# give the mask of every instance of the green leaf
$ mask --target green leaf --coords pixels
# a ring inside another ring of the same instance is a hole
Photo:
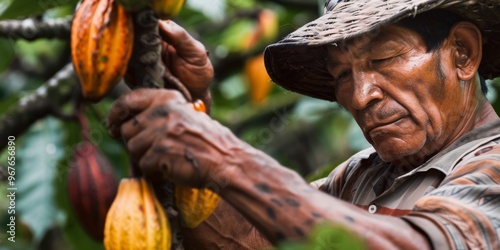
[[[79,0],[40,0],[36,1],[30,0],[8,0],[4,1],[3,5],[0,5],[0,20],[9,19],[15,19],[28,17],[43,13],[53,8],[65,5],[75,5]],[[5,6],[5,8],[1,8],[1,6]]]
[[[488,93],[487,95],[488,99],[492,104],[495,110],[499,115],[500,113],[500,78],[494,78],[496,79],[486,81],[488,86]]]
[[[15,187],[17,187],[16,196],[16,216],[20,216],[23,222],[26,223],[33,233],[34,237],[34,244],[37,244],[42,238],[50,227],[61,223],[64,218],[63,213],[56,207],[55,200],[55,190],[53,184],[56,172],[56,167],[57,161],[63,156],[62,151],[58,150],[61,146],[62,137],[60,132],[61,128],[60,124],[53,118],[48,118],[34,124],[16,143],[18,146],[16,154],[16,180]]]
[[[23,67],[28,68],[32,71],[42,74],[47,71],[50,66],[57,63],[61,56],[61,52],[69,51],[69,43],[66,41],[54,39],[39,39],[35,41],[18,40],[16,43],[16,51],[17,55],[22,63]]]
[[[228,51],[233,52],[245,52],[249,47],[249,42],[252,38],[252,34],[253,34],[256,28],[256,21],[249,19],[242,19],[234,22],[229,26],[225,29],[221,35],[220,45],[225,47]]]
[[[329,223],[322,223],[313,228],[307,240],[303,241],[287,241],[281,242],[275,250],[361,250],[366,249],[366,246],[362,239],[346,228],[342,226]]]
[[[0,38],[0,54],[2,55],[0,58],[0,72],[2,72],[6,70],[10,64],[15,55],[14,44],[12,41],[6,38]]]

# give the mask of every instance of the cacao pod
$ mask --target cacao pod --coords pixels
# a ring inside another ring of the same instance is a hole
[[[176,205],[181,215],[182,220],[187,227],[192,228],[196,227],[211,215],[219,203],[220,197],[215,193],[209,189],[206,188],[202,189],[190,188],[177,185],[174,192]],[[194,110],[201,112],[206,112],[206,106],[200,99],[192,103]]]
[[[265,68],[263,53],[247,60],[245,67],[245,76],[249,88],[251,101],[255,104],[264,104],[270,92],[273,85],[271,82],[271,79],[267,72]]]
[[[150,0],[149,4],[151,8],[157,17],[164,20],[171,19],[174,17],[179,13],[183,6],[185,2],[185,0]]]
[[[207,188],[200,189],[183,187],[178,185],[175,188],[175,199],[176,205],[179,210],[183,222],[187,227],[192,228],[196,227],[211,215],[217,206],[220,200],[220,196]]]
[[[143,178],[126,178],[121,180],[116,198],[115,198],[106,218],[104,237],[104,245],[107,250],[144,249],[170,249],[171,245],[171,235],[169,222],[163,208],[157,199],[153,189],[147,181]]]
[[[70,171],[68,175],[68,186],[70,203],[76,217],[83,228],[91,237],[98,241],[102,242],[106,215],[116,195],[118,184],[111,165],[105,156],[99,150],[96,146],[90,143],[90,141],[84,140],[73,152]]]
[[[88,100],[93,102],[97,102],[103,98],[120,80],[124,75],[132,52],[133,44],[133,25],[131,17],[125,10],[113,0],[84,0],[76,11],[73,20],[71,30],[71,48],[73,65],[81,84],[83,97]]]

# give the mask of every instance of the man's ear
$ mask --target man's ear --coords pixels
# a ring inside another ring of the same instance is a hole
[[[480,30],[473,24],[469,22],[460,22],[455,24],[450,31],[448,38],[452,45],[455,49],[454,54],[455,65],[457,70],[457,75],[459,79],[464,81],[472,79],[476,73],[482,58],[482,38]]]

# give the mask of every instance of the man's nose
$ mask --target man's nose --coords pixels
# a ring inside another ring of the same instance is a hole
[[[352,107],[358,110],[362,110],[372,105],[379,100],[382,100],[383,96],[383,92],[380,87],[374,74],[369,73],[361,71],[357,72],[353,72],[353,85]]]

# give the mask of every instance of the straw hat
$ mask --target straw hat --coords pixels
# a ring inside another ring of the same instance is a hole
[[[265,51],[265,62],[268,73],[274,82],[291,91],[326,100],[335,101],[335,95],[331,84],[332,76],[326,71],[326,51],[323,45],[335,43],[362,35],[381,27],[386,24],[396,22],[404,18],[416,15],[423,12],[440,8],[449,10],[474,22],[481,29],[483,37],[483,58],[478,72],[485,78],[489,79],[500,76],[500,0],[353,0],[326,0],[324,15],[298,29],[277,43],[268,46]]]

